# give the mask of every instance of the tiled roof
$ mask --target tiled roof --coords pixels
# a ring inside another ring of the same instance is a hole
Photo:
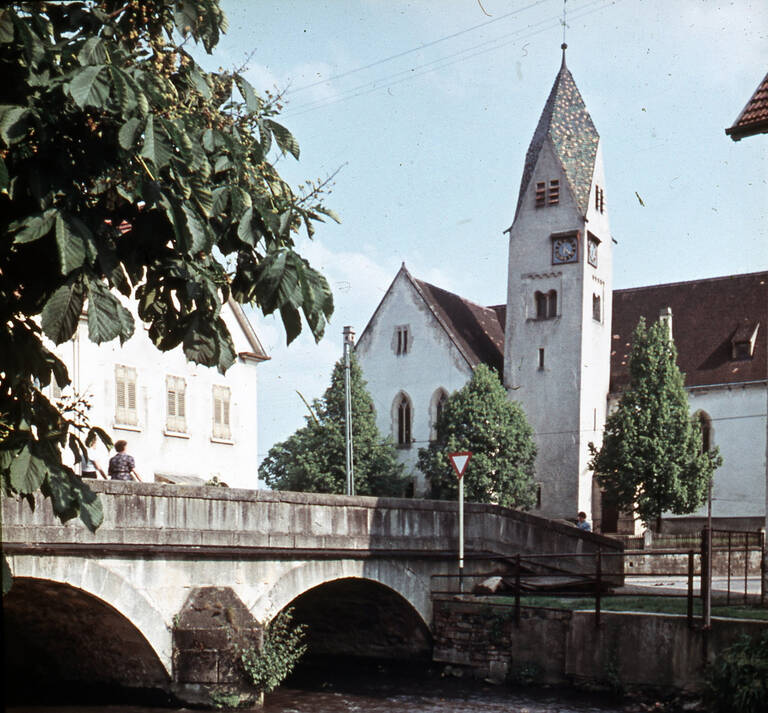
[[[497,308],[481,306],[452,293],[425,282],[413,279],[428,305],[441,321],[452,339],[468,359],[472,367],[482,362],[501,372],[503,367],[504,341],[504,323],[500,322]]]
[[[517,207],[519,211],[523,196],[531,180],[536,163],[547,136],[549,136],[566,175],[567,181],[582,214],[586,214],[599,139],[599,135],[593,123],[571,74],[566,65],[564,54],[562,64],[540,118],[526,156]]]
[[[767,73],[732,126],[724,131],[735,141],[745,137],[760,133],[768,133],[768,75]]]
[[[768,271],[746,274],[614,291],[611,366],[611,391],[616,392],[628,382],[627,366],[632,334],[641,316],[649,323],[657,320],[661,309],[671,307],[673,336],[678,352],[678,365],[685,374],[685,386],[699,386],[750,381],[768,378]],[[757,331],[752,358],[734,359],[733,343],[752,336],[756,327]]]

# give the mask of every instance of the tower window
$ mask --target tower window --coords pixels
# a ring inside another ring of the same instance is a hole
[[[602,322],[601,298],[598,294],[593,294],[592,299],[592,315],[594,320],[598,322]]]
[[[602,214],[604,211],[604,192],[602,188],[596,185],[595,190],[595,209]]]
[[[546,293],[538,291],[534,295],[536,310],[536,320],[543,320],[554,319],[557,315],[557,291],[551,290]]]
[[[548,201],[548,205],[555,205],[559,203],[559,180],[555,179],[549,181]]]
[[[545,361],[545,352],[544,348],[539,348],[538,351],[538,366],[539,370],[543,370],[544,369]]]
[[[546,183],[542,181],[536,183],[535,199],[535,205],[537,208],[545,206],[546,202]]]
[[[409,330],[407,326],[399,326],[395,328],[395,351],[396,355],[404,355],[408,353],[409,349]]]

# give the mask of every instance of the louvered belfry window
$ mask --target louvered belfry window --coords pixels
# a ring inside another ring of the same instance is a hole
[[[230,412],[231,396],[231,392],[229,387],[218,385],[213,385],[213,423],[212,434],[214,438],[226,440],[231,440]]]
[[[166,376],[166,399],[167,409],[166,430],[171,431],[185,433],[187,429],[186,422],[186,385],[185,381],[182,377],[172,376]]]
[[[122,365],[115,365],[115,385],[116,389],[115,404],[115,421],[118,424],[131,425],[138,425],[137,395],[137,373],[135,368]]]

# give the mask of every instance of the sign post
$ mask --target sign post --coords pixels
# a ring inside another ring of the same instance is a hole
[[[463,475],[470,459],[473,453],[466,451],[448,454],[453,468],[458,478],[459,506],[459,548],[458,555],[459,583],[460,593],[463,593],[464,542],[464,500]]]

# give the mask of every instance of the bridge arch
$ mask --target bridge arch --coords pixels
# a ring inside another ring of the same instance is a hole
[[[114,571],[91,559],[56,556],[17,556],[10,557],[10,563],[14,578],[53,582],[80,590],[113,609],[132,625],[150,647],[169,679],[172,674],[172,638],[171,625],[153,605],[143,592],[132,585],[130,581]]]
[[[432,607],[429,589],[422,577],[411,568],[398,562],[379,560],[313,560],[292,568],[278,579],[268,591],[249,605],[249,609],[256,620],[265,625],[276,615],[302,594],[323,584],[341,579],[362,579],[378,583],[395,592],[413,608],[427,629],[431,629]]]

